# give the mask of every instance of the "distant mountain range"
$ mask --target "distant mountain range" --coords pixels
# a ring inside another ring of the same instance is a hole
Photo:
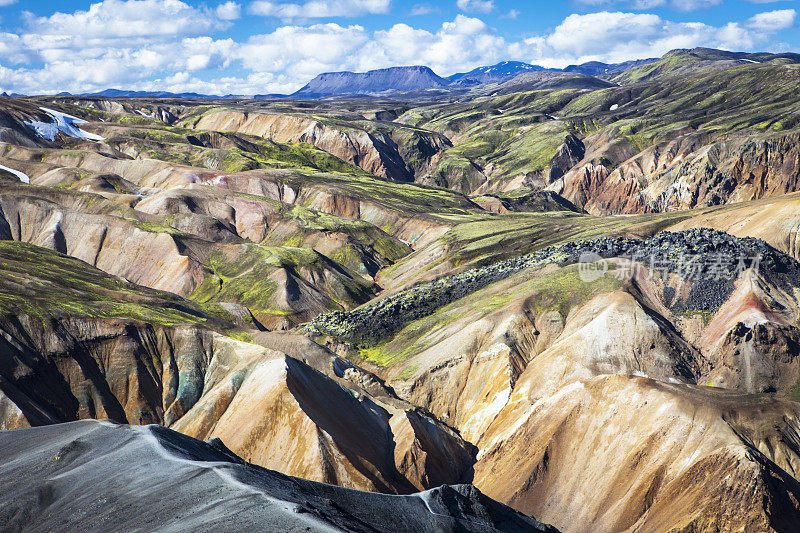
[[[518,61],[504,61],[494,65],[479,67],[468,72],[455,74],[445,78],[436,75],[430,68],[422,66],[398,67],[369,71],[364,73],[336,72],[321,74],[291,96],[297,98],[306,98],[311,99],[332,96],[420,91],[435,89],[462,89],[484,84],[509,82],[518,76],[535,72],[546,71],[556,73],[568,73],[599,77],[616,75],[631,68],[658,61],[654,58],[614,64],[591,62],[579,65],[571,65],[563,69],[550,69],[540,66]],[[596,85],[603,85],[599,79]]]
[[[634,68],[656,62],[656,57],[616,63],[591,62],[554,69],[518,61],[505,61],[492,65],[479,67],[467,72],[454,74],[448,77],[442,77],[426,66],[405,66],[374,70],[362,73],[345,71],[320,74],[299,90],[292,94],[222,95],[209,95],[192,92],[176,93],[164,91],[140,91],[117,89],[108,89],[97,92],[74,94],[63,92],[59,96],[119,98],[246,99],[261,99],[284,98],[314,99],[334,96],[365,95],[436,90],[465,91],[480,85],[499,84],[501,93],[513,87],[517,90],[527,90],[518,87],[560,84],[571,87],[601,88],[609,85],[608,80]],[[790,62],[800,61],[800,55],[789,53],[779,54],[732,52],[703,48],[680,50],[707,61],[743,61],[757,63],[764,61],[784,60]],[[530,77],[536,72],[573,74],[597,78],[593,79]],[[6,96],[19,97],[23,95],[2,93]]]
[[[442,77],[426,66],[407,66],[373,70],[362,73],[345,71],[320,74],[299,90],[292,94],[224,95],[211,95],[192,92],[176,93],[165,91],[142,91],[114,89],[76,94],[61,92],[58,96],[100,97],[107,98],[173,98],[196,99],[257,99],[284,98],[314,99],[334,96],[378,94],[383,93],[424,91],[433,89],[446,90],[464,90],[479,85],[495,83],[499,84],[511,82],[514,78],[522,74],[544,71],[556,73],[569,73],[600,77],[615,75],[635,67],[656,61],[656,59],[643,59],[614,64],[591,62],[578,65],[571,65],[563,69],[553,69],[518,61],[504,61],[493,65],[478,67],[468,72],[454,74],[448,77]]]
[[[534,72],[572,73],[603,78],[619,74],[632,68],[657,61],[653,58],[611,64],[599,62],[590,62],[578,65],[571,65],[561,69],[553,69],[518,61],[505,61],[492,65],[479,67],[467,72],[454,74],[446,78],[438,75],[427,66],[405,66],[374,70],[362,73],[345,71],[320,74],[299,90],[292,94],[224,95],[211,95],[192,92],[175,93],[166,91],[142,91],[114,89],[76,94],[62,92],[57,96],[99,97],[108,98],[173,98],[196,99],[256,99],[287,98],[314,99],[333,96],[378,94],[383,93],[424,91],[433,89],[448,90],[464,90],[478,85],[510,83],[517,76]],[[717,51],[721,54],[749,55]],[[24,96],[14,93],[9,96]]]
[[[114,98],[177,98],[200,99],[234,99],[249,98],[248,96],[238,95],[207,95],[193,92],[175,93],[164,91],[143,91],[112,89],[107,89],[102,91],[74,94],[67,92],[60,92],[57,96],[99,97]]]

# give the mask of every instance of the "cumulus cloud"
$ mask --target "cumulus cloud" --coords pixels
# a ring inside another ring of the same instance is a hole
[[[229,27],[231,23],[221,18],[212,10],[193,7],[179,0],[104,0],[90,6],[89,10],[70,13],[57,12],[47,17],[37,17],[29,12],[22,12],[31,32],[40,35],[61,35],[80,36],[84,38],[146,38],[182,35],[202,35]],[[233,1],[218,7],[226,14],[231,14]]]
[[[240,18],[241,14],[241,5],[233,1],[229,1],[225,3],[220,5],[215,9],[215,13],[220,19],[225,20],[235,20]]]
[[[666,20],[655,14],[615,12],[601,12],[584,15],[570,15],[543,40],[553,56],[573,56],[579,61],[599,60],[618,61],[639,57],[657,57],[672,49],[704,46],[731,50],[748,49],[765,42],[775,32],[785,28],[789,20],[794,21],[794,10],[787,10],[793,13],[774,12],[760,14],[742,23],[734,22],[718,27],[697,22],[679,23]]]
[[[794,9],[786,9],[762,13],[756,15],[752,17],[746,22],[746,26],[753,29],[770,32],[789,28],[795,25],[797,13]]]
[[[38,17],[28,12],[22,14],[28,30],[23,34],[0,33],[0,62],[5,66],[27,65],[15,70],[13,75],[1,78],[4,84],[26,93],[56,92],[64,90],[81,92],[110,87],[132,87],[144,80],[156,78],[161,72],[171,70],[195,71],[229,67],[239,44],[230,39],[217,40],[207,35],[231,26],[231,21],[240,16],[241,8],[236,2],[226,1],[215,6],[193,7],[181,0],[104,0],[91,5],[88,9],[67,13],[58,12],[46,17]]]
[[[436,71],[448,74],[464,70],[468,65],[491,63],[501,60],[507,46],[507,42],[480,19],[457,15],[453,22],[446,22],[434,33],[425,30],[415,29],[403,24],[396,25],[387,30],[376,32],[370,47],[365,52],[362,64],[374,68],[391,64],[409,65],[414,64],[428,65]]]
[[[16,3],[18,1],[16,0],[0,0],[0,7],[8,6]]]
[[[7,65],[16,65],[26,63],[33,63],[41,61],[41,56],[29,47],[21,36],[13,33],[0,33],[0,63]]]
[[[364,28],[358,25],[344,26],[334,23],[306,26],[283,26],[268,34],[254,36],[241,46],[238,55],[245,68],[257,72],[284,72],[294,79],[309,79],[320,72],[345,68],[357,68],[358,62],[353,61],[358,55],[359,49],[368,43],[370,37]]]
[[[263,16],[276,17],[287,19],[298,18],[347,17],[352,17],[370,14],[380,14],[387,13],[390,8],[391,0],[311,0],[303,3],[277,2],[265,0],[256,0],[250,4],[248,10],[251,14]]]

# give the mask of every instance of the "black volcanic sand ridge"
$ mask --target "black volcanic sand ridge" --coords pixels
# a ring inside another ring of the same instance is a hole
[[[554,528],[547,526],[489,498],[470,485],[444,486],[417,494],[395,496],[355,490],[295,478],[245,463],[217,440],[206,443],[159,426],[130,426],[90,420],[0,432],[0,523],[6,531],[145,531],[166,529],[180,531],[329,531],[376,532],[556,532]]]

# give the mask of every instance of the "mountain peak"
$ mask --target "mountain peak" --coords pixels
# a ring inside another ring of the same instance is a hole
[[[479,67],[465,73],[457,73],[448,78],[460,85],[474,85],[482,83],[490,83],[507,80],[518,74],[526,72],[545,70],[543,67],[518,61],[503,61],[493,65]]]

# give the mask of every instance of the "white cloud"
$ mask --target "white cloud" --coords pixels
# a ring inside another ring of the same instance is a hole
[[[218,6],[215,10],[216,15],[223,20],[238,20],[241,16],[241,5],[233,1],[229,1],[225,3]]]
[[[9,65],[16,65],[24,63],[34,63],[41,60],[40,55],[26,45],[25,41],[20,35],[9,33],[0,33],[0,64]]]
[[[273,33],[253,36],[239,48],[239,57],[244,67],[255,72],[284,72],[296,80],[307,80],[324,71],[356,68],[357,64],[351,61],[358,56],[358,50],[368,43],[370,36],[364,28],[357,25],[343,26],[333,23],[306,26],[284,26],[276,29]]]
[[[8,6],[16,3],[18,1],[16,0],[0,0],[0,7]]]
[[[666,28],[661,18],[654,14],[644,14],[613,12],[600,12],[584,15],[573,14],[569,16],[546,38],[546,42],[554,49],[563,52],[568,52],[578,56],[602,50],[607,53],[609,48],[623,43],[650,42],[659,38],[666,33]]]
[[[210,60],[210,56],[203,54],[195,54],[188,57],[186,61],[186,66],[187,70],[192,71],[196,71],[205,69],[208,67]]]
[[[179,0],[104,0],[90,6],[89,10],[70,13],[57,12],[48,17],[37,17],[29,12],[22,12],[31,31],[36,34],[58,36],[62,35],[79,36],[84,39],[93,38],[118,38],[200,35],[229,27],[230,23],[221,19],[210,10],[195,8]]]
[[[401,65],[423,64],[431,67],[436,72],[448,74],[458,71],[462,71],[468,66],[478,63],[493,63],[501,60],[507,46],[506,41],[479,19],[458,15],[452,22],[445,22],[436,33],[412,28],[404,24],[398,24],[387,30],[375,32],[372,44],[362,59],[362,64],[375,68],[392,64]]]
[[[593,60],[622,61],[633,58],[657,57],[675,48],[690,48],[702,46],[732,50],[749,49],[766,42],[773,33],[786,27],[787,20],[794,18],[787,13],[758,15],[743,23],[729,23],[721,27],[717,27],[698,22],[678,23],[666,20],[654,14],[614,12],[600,12],[584,15],[570,15],[544,39],[544,44],[551,49],[543,53],[555,57],[573,56],[579,62]]]
[[[750,18],[746,23],[747,27],[764,31],[777,31],[789,28],[795,25],[795,20],[798,13],[793,9],[786,9],[760,13]]]
[[[44,64],[40,69],[28,67],[15,70],[16,74],[7,78],[0,76],[3,85],[28,94],[60,92],[66,90],[72,92],[84,92],[112,87],[120,88],[136,88],[142,83],[158,77],[162,71],[192,71],[208,69],[224,69],[230,66],[239,45],[230,39],[215,40],[210,37],[188,37],[176,42],[154,43],[143,47],[95,48],[45,48],[27,52],[31,54],[37,54]],[[16,39],[0,34],[0,55],[4,55],[5,49],[22,41],[40,46],[52,42],[29,35]],[[4,60],[3,64],[11,64]]]
[[[457,0],[456,4],[459,9],[468,13],[478,13],[487,14],[494,10],[494,0]]]
[[[256,0],[249,5],[248,10],[251,14],[263,16],[276,17],[285,19],[302,18],[345,17],[352,17],[370,14],[380,14],[387,13],[390,8],[391,0],[310,0],[303,3],[277,2],[265,0]]]

